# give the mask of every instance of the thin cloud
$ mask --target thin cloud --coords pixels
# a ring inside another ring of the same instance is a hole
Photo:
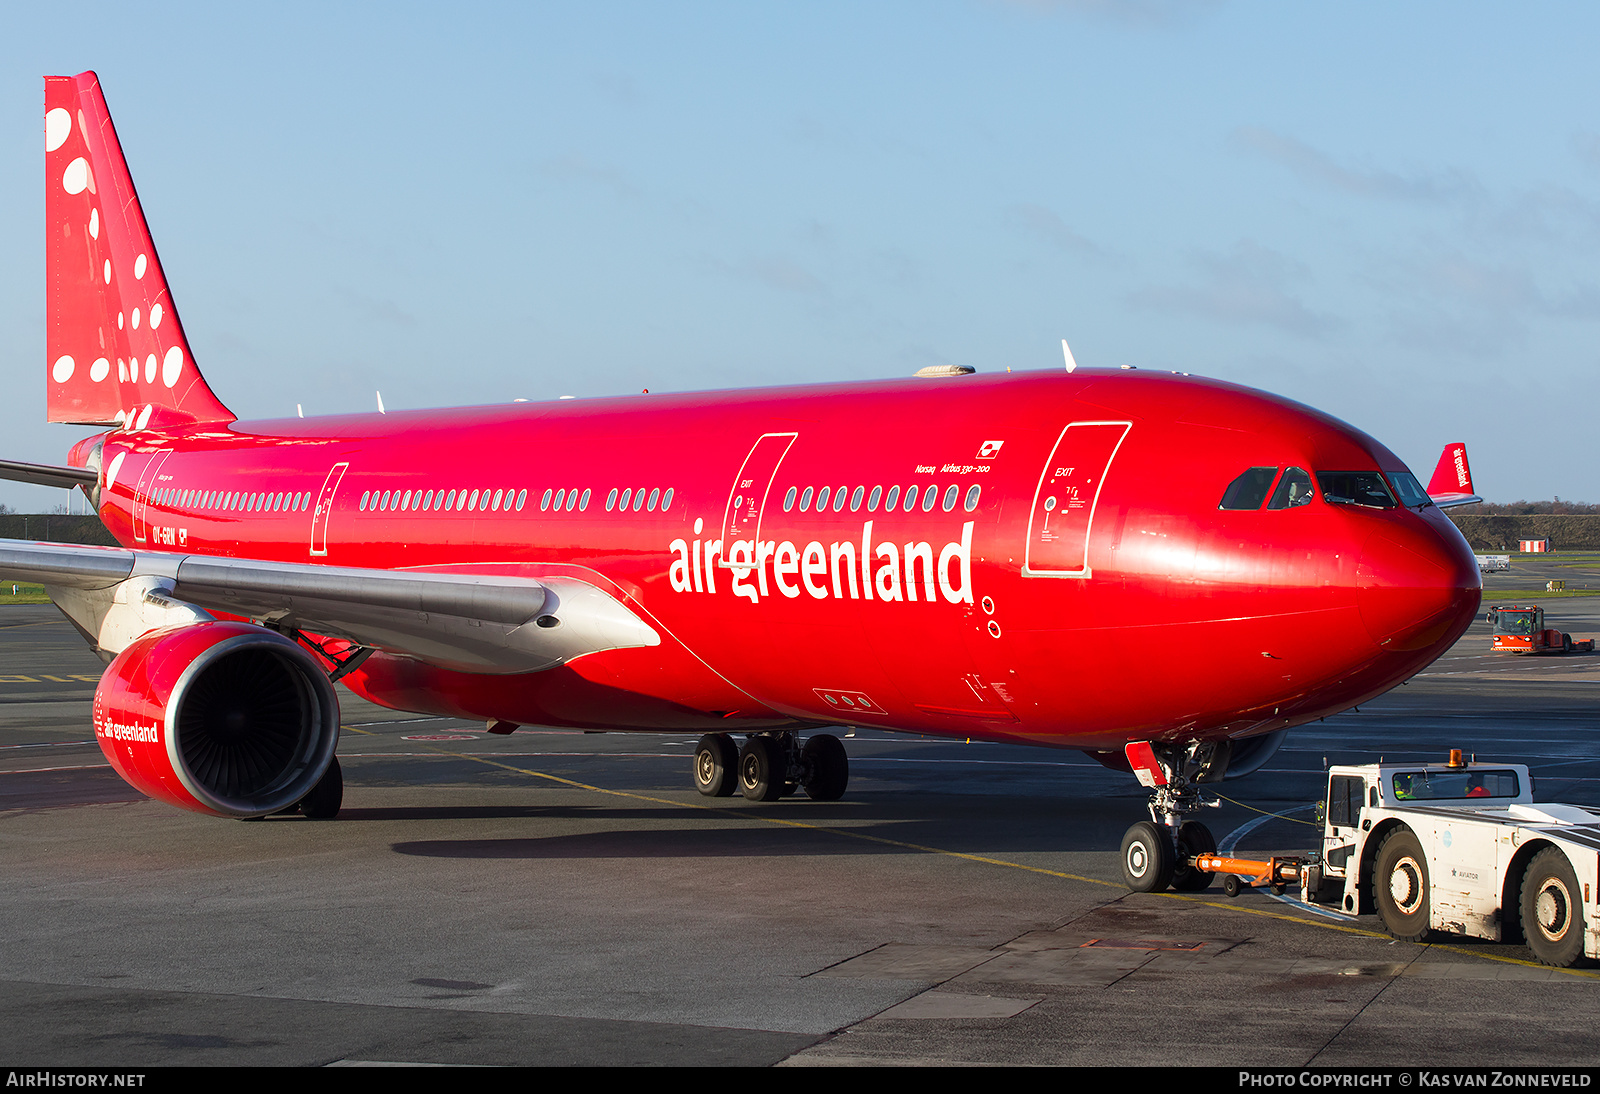
[[[1076,232],[1051,210],[1031,203],[1025,203],[1011,207],[1010,218],[1029,234],[1065,252],[1088,256],[1103,257],[1103,251],[1091,241]]]
[[[809,295],[824,295],[827,289],[823,282],[798,263],[785,256],[769,256],[749,257],[729,270],[737,275],[781,291]]]
[[[1476,179],[1467,172],[1453,170],[1437,174],[1404,175],[1386,170],[1357,170],[1341,165],[1325,154],[1300,140],[1260,127],[1241,127],[1233,132],[1231,140],[1235,147],[1262,155],[1286,167],[1303,178],[1357,195],[1413,202],[1437,204],[1477,193],[1481,188]]]
[[[1222,5],[1221,0],[1003,0],[1004,6],[1052,14],[1059,12],[1129,27],[1154,28],[1186,24],[1219,10]]]
[[[607,189],[620,196],[631,198],[639,194],[639,188],[624,171],[612,165],[597,163],[581,155],[571,154],[564,156],[546,159],[536,164],[536,170],[541,174],[556,181],[589,185]]]
[[[1344,325],[1337,317],[1312,310],[1285,288],[1286,284],[1307,279],[1305,268],[1282,254],[1245,239],[1226,254],[1195,252],[1188,260],[1200,276],[1197,283],[1151,287],[1129,294],[1129,303],[1142,309],[1186,313],[1223,323],[1266,326],[1313,339],[1326,338]]]

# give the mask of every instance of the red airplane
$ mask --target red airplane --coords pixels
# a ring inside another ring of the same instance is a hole
[[[109,664],[95,694],[93,728],[106,757],[136,789],[175,805],[219,816],[335,815],[342,799],[335,680],[387,708],[485,720],[491,733],[528,725],[702,733],[693,772],[701,793],[771,800],[798,790],[827,801],[844,794],[849,764],[836,735],[809,731],[842,725],[1080,749],[1152,786],[1151,816],[1124,839],[1124,871],[1135,888],[1204,887],[1179,855],[1215,847],[1195,813],[1204,783],[1258,769],[1293,728],[1383,694],[1439,657],[1475,618],[1481,583],[1472,552],[1438,505],[1473,499],[1465,457],[1447,450],[1429,496],[1394,453],[1355,428],[1301,404],[1222,382],[1135,370],[1016,373],[242,422],[212,392],[190,352],[95,74],[46,79],[48,418],[111,428],[74,446],[66,467],[6,463],[4,476],[83,489],[123,549],[5,542],[0,575],[39,582]]]

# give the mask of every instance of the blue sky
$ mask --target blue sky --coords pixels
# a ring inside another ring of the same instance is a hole
[[[42,4],[10,12],[0,52],[0,366],[12,398],[3,456],[57,463],[82,430],[43,424],[42,74],[98,70],[199,365],[225,402],[246,418],[371,409],[378,388],[390,408],[907,375],[927,363],[956,362],[991,370],[1059,367],[1064,336],[1081,364],[1180,369],[1282,393],[1343,417],[1389,444],[1425,479],[1445,442],[1466,439],[1483,496],[1600,500],[1590,448],[1600,377],[1600,118],[1595,115],[1600,9],[1592,5],[1384,4],[929,2],[924,3],[383,5],[73,5],[71,18]],[[0,483],[0,503],[32,509],[61,501],[61,492]]]

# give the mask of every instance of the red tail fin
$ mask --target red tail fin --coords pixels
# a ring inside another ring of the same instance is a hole
[[[1455,442],[1447,446],[1442,454],[1427,488],[1429,495],[1436,497],[1443,495],[1474,494],[1470,470],[1464,442]]]
[[[47,420],[91,424],[121,424],[130,429],[232,420],[236,417],[212,394],[193,361],[95,73],[86,72],[74,77],[46,77],[47,375]]]

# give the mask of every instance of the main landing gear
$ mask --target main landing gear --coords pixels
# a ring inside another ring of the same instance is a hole
[[[814,734],[801,746],[793,732],[749,734],[742,748],[736,749],[729,734],[717,733],[704,735],[697,744],[693,766],[695,786],[701,794],[711,797],[729,797],[737,790],[750,801],[774,801],[801,788],[814,800],[833,801],[843,796],[848,782],[848,758],[842,743],[832,734]]]
[[[335,756],[323,776],[297,807],[300,813],[308,819],[334,819],[341,809],[343,793],[342,770]]]
[[[1126,747],[1127,756],[1142,784],[1154,790],[1149,803],[1151,820],[1134,823],[1124,835],[1121,848],[1123,876],[1130,889],[1139,892],[1157,892],[1169,888],[1189,892],[1205,890],[1212,883],[1214,873],[1196,870],[1190,863],[1195,855],[1216,853],[1215,837],[1203,823],[1189,818],[1203,808],[1220,806],[1220,801],[1203,799],[1196,785],[1219,777],[1226,758],[1213,743],[1192,742],[1186,745],[1139,742]]]

